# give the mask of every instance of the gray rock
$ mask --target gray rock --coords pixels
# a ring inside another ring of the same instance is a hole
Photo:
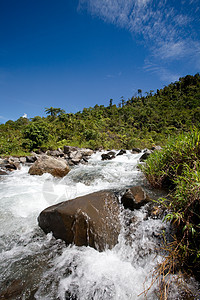
[[[14,163],[12,162],[16,163],[14,162],[19,163],[20,162],[18,157],[12,157],[12,156],[8,158],[8,162],[10,163]]]
[[[79,150],[83,157],[84,156],[90,156],[95,152],[93,150],[85,148],[82,148]]]
[[[20,163],[25,164],[26,162],[26,157],[20,157],[19,159]]]
[[[75,160],[79,160],[80,161],[81,160],[83,155],[82,154],[79,150],[77,151],[73,151],[69,153],[69,158]]]
[[[64,150],[63,150],[65,154],[68,154],[73,151],[77,151],[78,148],[77,147],[69,146],[64,146]]]

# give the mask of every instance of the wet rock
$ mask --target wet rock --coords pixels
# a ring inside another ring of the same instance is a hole
[[[80,151],[73,151],[69,153],[69,157],[70,159],[79,160],[79,161],[82,159],[82,155]]]
[[[86,156],[87,157],[91,156],[94,152],[93,150],[86,148],[80,148],[79,152],[80,151],[82,155],[82,156]]]
[[[137,148],[133,148],[132,150],[132,154],[134,154],[141,153],[141,149]]]
[[[11,171],[21,169],[21,165],[19,159],[20,158],[10,157],[9,158],[3,159],[0,160],[0,166],[1,170],[6,172],[7,174],[7,171]]]
[[[64,155],[65,154],[61,151],[57,150],[49,150],[45,153],[48,155],[55,157],[63,157]]]
[[[78,246],[90,246],[100,251],[104,250],[107,248],[112,248],[117,242],[121,226],[119,217],[120,209],[118,199],[113,192],[107,191],[100,191],[55,205],[48,208],[41,212],[38,218],[39,226],[43,229],[46,234],[52,231],[54,236],[65,241],[67,245],[70,244],[74,244]]]
[[[127,208],[131,210],[138,209],[145,204],[150,201],[150,199],[149,197],[141,186],[135,186],[127,190],[123,196],[122,195],[121,202],[126,210]]]
[[[22,280],[15,280],[11,282],[7,288],[0,292],[0,299],[4,300],[8,299],[6,300],[21,299],[19,298],[22,292],[24,287],[24,282],[23,284]]]
[[[29,172],[30,175],[41,175],[45,173],[49,173],[54,176],[57,177],[63,177],[68,174],[68,173],[70,170],[68,165],[66,161],[62,159],[58,158],[55,158],[45,155],[41,156],[40,156],[34,164],[30,167]]]
[[[20,162],[18,157],[13,157],[11,156],[8,158],[8,162],[11,163],[19,163]]]
[[[140,158],[140,161],[144,161],[149,157],[152,152],[153,151],[151,151],[148,149],[146,149]]]
[[[65,154],[69,154],[70,152],[77,151],[78,148],[77,147],[69,146],[64,146],[64,150],[63,150]]]
[[[83,157],[81,161],[82,164],[87,164],[88,162],[87,158],[85,157]]]
[[[33,163],[37,160],[37,156],[35,155],[31,155],[33,156],[26,156],[26,162],[29,163]]]
[[[76,165],[80,163],[81,161],[81,159],[75,159],[77,158],[73,159],[70,161],[74,164],[72,165]]]
[[[126,154],[126,150],[122,149],[117,153],[117,156],[120,155]]]
[[[21,168],[21,166],[20,161],[18,157],[9,157],[8,160],[8,164],[6,166],[7,169],[16,170],[20,170]]]
[[[8,172],[5,170],[0,169],[0,175],[8,175]]]
[[[67,162],[69,166],[74,166],[74,164],[71,159],[67,159]]]
[[[5,164],[5,168],[12,171],[13,170],[20,170],[21,168],[21,166],[19,162],[11,162],[7,164]]]
[[[8,161],[7,159],[0,158],[0,164],[1,166],[6,164]]]
[[[70,161],[69,164],[76,165],[80,163],[81,162],[85,163],[88,157],[92,155],[94,152],[94,151],[90,149],[67,146],[64,146],[64,153],[66,154],[66,158]]]
[[[115,158],[115,152],[114,151],[110,151],[107,153],[105,153],[101,155],[103,161],[104,160],[110,160],[114,158]]]
[[[19,159],[20,163],[25,164],[26,162],[26,157],[20,157]]]
[[[46,148],[42,148],[44,149],[39,149],[35,150],[35,154],[40,155],[44,155],[47,150]]]

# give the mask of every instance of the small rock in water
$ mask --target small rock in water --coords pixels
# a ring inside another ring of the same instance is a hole
[[[117,156],[120,155],[126,154],[126,150],[122,149],[117,153]]]
[[[133,148],[132,150],[132,154],[134,154],[141,153],[141,149],[137,148]]]
[[[141,186],[134,186],[126,191],[124,195],[122,196],[121,201],[125,209],[129,209],[132,210],[140,208],[140,207],[150,201],[150,199],[149,197]]]
[[[102,156],[101,154],[102,160],[110,160],[114,158],[115,158],[115,152],[111,151],[110,152],[102,154]]]
[[[152,152],[153,151],[151,151],[147,149],[146,149],[141,157],[140,156],[140,161],[144,161],[145,160],[149,157]]]

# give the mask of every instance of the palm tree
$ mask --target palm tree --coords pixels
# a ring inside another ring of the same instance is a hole
[[[138,96],[142,97],[142,90],[140,89],[138,89]]]
[[[66,112],[64,110],[60,108],[55,108],[51,107],[49,108],[45,108],[46,115],[47,114],[49,114],[53,117],[55,117],[59,114],[63,114]]]

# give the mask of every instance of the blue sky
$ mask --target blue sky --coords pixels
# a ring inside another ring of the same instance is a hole
[[[183,76],[189,74],[193,75],[200,71],[200,0],[192,0],[90,0],[0,0],[0,122],[4,123],[10,119],[15,120],[27,113],[28,119],[38,115],[45,116],[45,107],[59,107],[68,112],[75,112],[80,111],[85,107],[92,107],[97,104],[108,106],[110,97],[118,105],[122,96],[127,99],[136,94],[138,89],[142,89],[143,93],[161,88]]]

